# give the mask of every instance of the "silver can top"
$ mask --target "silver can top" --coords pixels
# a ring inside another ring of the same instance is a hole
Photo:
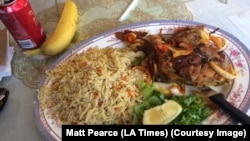
[[[17,1],[15,0],[0,0],[0,6],[7,6]]]

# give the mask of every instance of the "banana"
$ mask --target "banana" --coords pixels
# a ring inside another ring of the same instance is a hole
[[[30,57],[31,56],[42,55],[42,53],[41,48],[35,48],[37,49],[32,49],[23,51],[23,54]]]
[[[71,0],[66,0],[58,23],[55,29],[49,38],[48,37],[42,45],[42,46],[36,49],[24,51],[24,54],[28,56],[32,56],[40,54],[51,56],[59,54],[66,50],[74,36],[77,28],[78,16],[78,10],[76,4]]]
[[[63,9],[59,22],[56,27],[55,31],[52,34],[43,44],[41,48],[42,53],[46,55],[56,55],[60,53],[65,50],[70,43],[73,38],[77,28],[78,14],[78,12],[76,4],[71,0],[66,0]]]
[[[63,52],[70,44],[75,34],[77,28],[78,16],[78,10],[76,4],[71,0],[66,0],[64,4],[64,5],[61,16],[57,25],[55,29],[49,38],[47,38],[41,47],[31,50],[27,50],[23,52],[26,56],[31,56],[42,55],[51,56],[56,55]]]

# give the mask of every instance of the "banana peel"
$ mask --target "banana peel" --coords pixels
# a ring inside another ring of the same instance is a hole
[[[57,25],[51,36],[45,40],[45,42],[38,48],[30,50],[27,50],[23,51],[24,55],[29,56],[35,56],[39,55],[50,56],[54,56],[59,54],[66,50],[70,45],[70,44],[74,37],[76,32],[78,20],[78,10],[76,4],[71,0],[66,0],[62,11],[61,16]]]

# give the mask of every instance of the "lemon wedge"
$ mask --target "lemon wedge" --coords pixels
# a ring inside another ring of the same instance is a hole
[[[169,123],[173,120],[182,112],[182,108],[180,104],[173,100],[165,100],[165,102],[161,105],[154,107],[144,111],[143,118],[143,124],[146,125],[164,125]]]

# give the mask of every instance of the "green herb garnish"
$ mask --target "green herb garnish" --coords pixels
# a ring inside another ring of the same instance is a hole
[[[212,109],[204,104],[207,103],[200,97],[196,95],[188,95],[186,96],[172,96],[171,99],[176,101],[182,106],[183,110],[181,114],[169,124],[172,125],[196,125],[201,124],[203,120],[204,120],[212,113]]]
[[[132,124],[142,124],[142,120],[144,111],[151,108],[161,104],[164,103],[165,99],[164,95],[162,93],[155,90],[154,89],[153,85],[147,84],[143,82],[140,82],[140,89],[141,93],[143,96],[143,102],[135,106],[134,112],[135,112],[134,118]]]

